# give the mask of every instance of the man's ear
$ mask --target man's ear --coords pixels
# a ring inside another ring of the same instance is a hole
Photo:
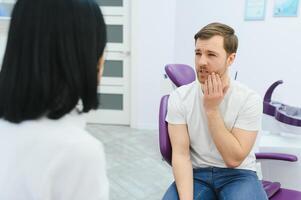
[[[232,53],[228,56],[227,61],[227,66],[233,65],[231,64],[234,62],[236,55],[236,53]]]

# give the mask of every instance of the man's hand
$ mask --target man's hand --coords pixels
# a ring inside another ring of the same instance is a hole
[[[229,86],[228,87],[228,83],[223,83],[219,75],[213,72],[213,73],[208,76],[208,78],[202,86],[202,88],[204,95],[204,103],[203,101],[205,111],[207,112],[211,112],[218,111],[219,104],[220,104],[223,99],[226,92]]]

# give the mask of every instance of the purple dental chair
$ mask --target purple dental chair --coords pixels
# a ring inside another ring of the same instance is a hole
[[[159,141],[160,151],[162,155],[164,160],[171,166],[172,150],[168,132],[167,123],[165,120],[167,112],[168,102],[169,95],[166,95],[161,98],[159,113]],[[165,70],[167,75],[176,87],[179,87],[183,85],[191,83],[195,80],[195,73],[193,68],[188,65],[182,64],[170,64],[165,66]],[[281,188],[281,184],[278,182],[262,181],[263,186],[269,199],[272,200],[301,200],[301,192],[288,189]],[[298,160],[296,156],[288,154],[274,153],[256,153],[256,159],[267,159],[285,161],[291,162],[295,162]]]

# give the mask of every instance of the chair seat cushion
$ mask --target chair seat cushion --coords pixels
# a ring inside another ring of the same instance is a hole
[[[288,189],[284,189],[282,188],[272,196],[271,200],[301,200],[301,192],[293,190]]]
[[[280,190],[281,184],[278,182],[272,182],[266,181],[262,181],[262,184],[267,195],[269,199],[273,196]]]

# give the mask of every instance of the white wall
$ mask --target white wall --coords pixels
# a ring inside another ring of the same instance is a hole
[[[7,37],[7,35],[9,27],[9,18],[7,17],[0,17],[0,68],[1,70],[2,62],[3,58],[6,47]],[[0,0],[0,3],[13,3],[17,0]]]
[[[301,41],[300,37],[301,33],[301,16],[297,17],[276,18],[272,16],[274,1],[267,1],[266,13],[266,17],[264,21],[244,21],[244,15],[245,1],[229,0],[225,1],[215,0],[208,1],[202,0],[190,0],[190,2],[178,0],[176,10],[175,53],[174,62],[191,64],[193,66],[194,35],[200,28],[209,23],[216,21],[225,23],[233,27],[236,31],[240,42],[236,62],[232,65],[231,75],[238,69],[238,80],[246,84],[257,91],[263,96],[266,90],[272,82],[281,79],[285,82],[283,85],[278,86],[274,93],[273,99],[281,101],[296,106],[301,107],[301,94],[299,93],[301,85]]]
[[[9,20],[5,19],[0,19],[0,68],[1,70],[2,62],[3,58],[6,47],[7,35],[9,27]]]
[[[161,86],[161,80],[163,79],[164,69],[164,65],[173,61],[174,55],[174,37],[176,2],[173,0],[167,0],[163,1],[159,0],[145,1],[135,0],[131,2],[131,28],[132,32],[131,43],[131,78],[131,127],[143,129],[156,129],[158,126],[158,112],[160,99],[162,95]]]

